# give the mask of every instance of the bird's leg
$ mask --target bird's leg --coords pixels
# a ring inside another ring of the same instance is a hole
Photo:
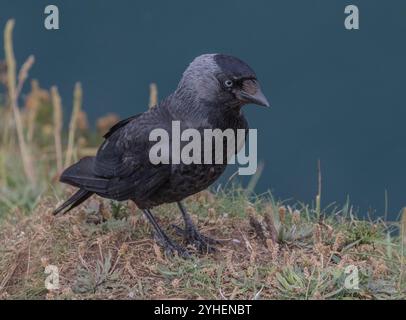
[[[190,256],[187,250],[183,247],[177,244],[168,237],[165,233],[160,227],[149,209],[144,209],[143,211],[148,220],[152,225],[154,227],[155,235],[156,240],[162,245],[165,251],[165,253],[169,254],[173,254],[176,252],[182,257],[186,258],[190,257]]]
[[[210,238],[200,234],[186,210],[181,202],[177,202],[179,208],[182,214],[183,220],[184,218],[185,230],[175,225],[173,225],[177,232],[183,235],[187,243],[195,245],[198,250],[202,252],[211,252],[215,251],[213,244],[219,243],[219,241]]]

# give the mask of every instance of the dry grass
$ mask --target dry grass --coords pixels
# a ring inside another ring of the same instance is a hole
[[[16,64],[14,54],[12,36],[14,25],[14,20],[9,20],[6,24],[4,34],[5,59],[7,67],[7,82],[8,96],[10,107],[13,111],[15,123],[17,131],[18,142],[20,147],[21,157],[22,158],[24,171],[31,184],[35,184],[36,182],[35,172],[33,166],[33,161],[31,157],[30,152],[26,143],[23,130],[23,126],[20,111],[18,105],[18,100],[19,94],[28,75],[28,72],[34,62],[33,56],[30,56],[27,61],[22,67],[18,79],[18,84],[16,81]]]
[[[166,257],[151,237],[152,230],[139,211],[131,204],[121,204],[95,198],[79,209],[64,217],[56,218],[50,214],[56,203],[53,197],[43,199],[31,216],[26,217],[16,212],[17,217],[3,224],[0,234],[0,297],[11,299],[157,299],[161,298],[208,299],[385,299],[405,299],[406,293],[402,270],[401,244],[397,238],[392,238],[387,225],[381,222],[368,222],[349,219],[345,208],[329,214],[329,218],[318,222],[313,219],[316,211],[303,207],[294,209],[258,199],[252,203],[237,189],[232,192],[221,192],[216,195],[206,192],[201,193],[188,200],[187,204],[202,232],[223,241],[214,255],[202,255],[189,248],[195,254],[192,259],[186,260],[175,257]],[[43,284],[47,275],[43,272],[48,264],[57,266],[60,272],[60,286],[58,290],[48,291]],[[175,206],[167,205],[158,209],[157,215],[162,226],[167,226],[174,222],[182,223]],[[351,265],[358,266],[360,282],[358,291],[344,288],[346,267]],[[272,214],[273,230],[278,230],[277,242],[268,232],[266,215]],[[169,230],[172,237],[180,240]],[[283,222],[279,219],[282,212]]]
[[[81,110],[82,100],[82,88],[80,83],[76,83],[74,91],[74,102],[72,110],[71,121],[70,119],[68,138],[68,142],[65,161],[65,167],[71,166],[72,162],[74,153],[75,139],[76,130],[78,123],[79,114]]]
[[[158,104],[158,92],[157,85],[155,83],[151,83],[150,86],[150,91],[149,108],[151,108]]]

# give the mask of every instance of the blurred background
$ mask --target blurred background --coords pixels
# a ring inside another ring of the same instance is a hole
[[[15,18],[14,46],[17,62],[21,65],[31,53],[35,56],[36,62],[29,75],[39,80],[45,89],[58,84],[67,124],[72,103],[72,91],[76,81],[81,81],[83,89],[83,106],[91,125],[101,116],[112,111],[122,118],[144,111],[148,107],[149,83],[156,82],[160,99],[173,92],[187,64],[199,54],[220,52],[234,55],[248,62],[257,73],[272,108],[265,109],[246,106],[245,111],[251,127],[258,129],[258,160],[264,161],[264,169],[256,187],[257,194],[271,190],[276,198],[297,200],[310,203],[317,193],[317,161],[321,162],[323,206],[335,201],[341,205],[349,197],[362,214],[383,215],[386,191],[390,214],[394,219],[402,206],[406,205],[406,147],[405,143],[406,95],[406,45],[404,39],[406,32],[406,2],[394,0],[387,2],[381,0],[347,1],[300,0],[259,1],[159,1],[92,1],[0,0],[0,24],[3,28],[8,18]],[[352,31],[344,29],[344,7],[349,4],[357,4],[360,11],[360,30]],[[60,30],[45,30],[44,25],[44,8],[50,4],[58,5],[60,15]],[[230,178],[236,167],[229,169],[224,178]]]

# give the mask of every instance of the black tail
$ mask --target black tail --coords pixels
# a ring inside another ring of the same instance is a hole
[[[58,208],[54,211],[54,215],[55,215],[63,211],[66,213],[70,210],[79,205],[89,198],[93,194],[99,191],[103,191],[106,187],[109,181],[108,179],[97,177],[93,174],[93,167],[94,157],[85,157],[76,163],[66,169],[62,174],[60,178],[60,182],[67,183],[80,189],[66,201]]]
[[[93,192],[88,191],[83,189],[80,189],[53,212],[54,216],[55,215],[63,211],[64,214],[82,203],[86,200],[91,196],[93,195]]]
[[[88,190],[91,192],[102,192],[107,189],[109,180],[105,178],[96,176],[93,173],[93,167],[94,157],[85,157],[80,160],[76,163],[64,170],[60,178],[61,182],[69,184],[78,188]]]

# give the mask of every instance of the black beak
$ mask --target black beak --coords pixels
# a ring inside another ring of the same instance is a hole
[[[249,93],[243,89],[239,92],[240,97],[247,103],[252,103],[257,105],[266,107],[270,107],[270,105],[267,99],[261,90],[261,89],[257,81],[254,82],[255,86],[255,93]],[[253,90],[248,90],[251,91]]]

